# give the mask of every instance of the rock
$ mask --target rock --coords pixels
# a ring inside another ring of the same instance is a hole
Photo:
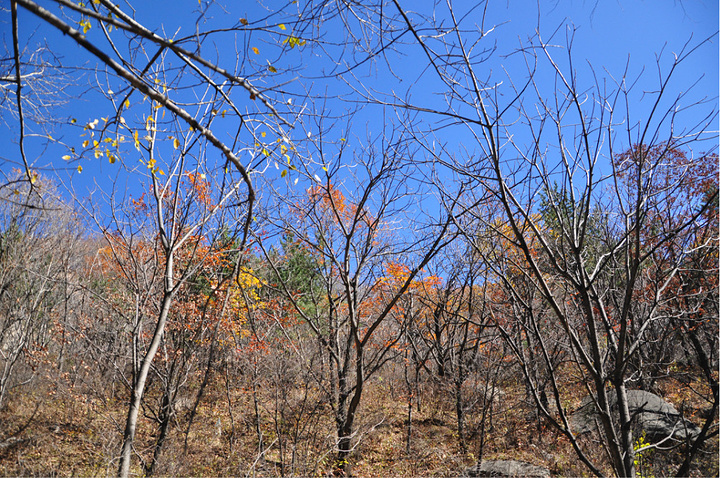
[[[550,477],[550,473],[548,469],[525,462],[513,460],[486,460],[466,469],[463,476],[472,477]]]
[[[628,406],[630,413],[636,415],[635,422],[637,429],[645,431],[649,440],[656,442],[671,436],[678,440],[694,439],[700,432],[699,427],[687,420],[683,419],[674,406],[660,397],[650,392],[639,390],[627,390]],[[583,400],[579,409],[570,416],[570,424],[574,433],[579,434],[587,433],[596,429],[596,421],[599,420],[593,400],[588,396]],[[615,394],[609,394],[609,400],[613,410],[617,412],[617,398]]]

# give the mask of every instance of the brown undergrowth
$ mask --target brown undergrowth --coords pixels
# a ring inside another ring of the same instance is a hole
[[[589,472],[577,457],[567,439],[534,416],[532,409],[523,400],[524,388],[510,376],[500,384],[504,396],[492,404],[482,424],[478,413],[468,413],[467,451],[463,454],[458,438],[454,407],[444,388],[436,383],[427,384],[413,400],[411,418],[408,422],[408,395],[389,385],[391,377],[378,377],[369,382],[360,412],[350,470],[355,476],[455,476],[480,458],[521,460],[546,467],[556,476],[589,476]],[[329,476],[334,472],[334,425],[330,407],[317,390],[290,390],[281,401],[275,388],[258,386],[255,391],[259,407],[256,415],[251,388],[241,386],[229,387],[218,377],[211,384],[201,401],[186,441],[189,411],[185,408],[177,411],[155,473],[159,476]],[[0,451],[0,473],[4,476],[111,476],[115,474],[125,415],[125,403],[121,393],[106,396],[96,389],[58,385],[46,380],[29,389],[18,389],[0,412],[3,433]],[[138,431],[133,473],[139,477],[145,473],[142,465],[151,459],[156,441],[156,427],[147,408]],[[677,466],[679,450],[654,459],[654,466],[647,468],[655,476],[665,476]],[[717,471],[717,453],[705,452],[693,469],[694,477]],[[603,463],[602,449],[588,437],[583,439],[583,445],[592,459]],[[683,393],[680,384],[662,383],[662,387],[675,390],[675,395]],[[682,406],[688,411],[697,404],[688,399]],[[153,390],[149,391],[147,404],[154,403]],[[717,436],[708,449],[717,448]]]

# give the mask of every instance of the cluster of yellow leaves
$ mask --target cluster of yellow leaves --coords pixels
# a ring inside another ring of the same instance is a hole
[[[89,20],[85,19],[79,22],[79,26],[82,28],[83,32],[83,34],[87,34],[87,33],[91,27],[91,24]]]
[[[306,41],[293,36],[289,36],[281,43],[289,45],[291,49],[295,47],[296,46],[304,46],[306,43]]]
[[[119,144],[125,140],[124,135],[116,135],[116,137],[105,137],[98,141],[95,137],[95,130],[99,123],[99,119],[95,119],[86,124],[83,128],[84,132],[81,137],[89,135],[89,139],[85,139],[82,143],[82,148],[87,148],[91,147],[94,158],[97,159],[104,156],[108,158],[109,162],[112,164],[116,162],[118,157]],[[74,157],[70,154],[61,156],[63,160],[70,160]],[[102,117],[104,123],[109,122],[109,117]],[[82,172],[82,166],[78,164],[77,171]],[[75,148],[70,148],[71,153],[75,154]],[[77,120],[73,118],[70,123],[76,123]]]
[[[235,280],[232,285],[231,291],[233,291],[232,298],[233,304],[236,309],[242,309],[248,307],[247,301],[256,307],[260,307],[262,303],[259,294],[261,283],[254,272],[250,269],[246,267],[241,267],[239,272]],[[244,291],[244,297],[239,293]]]

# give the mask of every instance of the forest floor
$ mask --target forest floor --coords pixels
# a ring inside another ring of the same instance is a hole
[[[367,389],[360,414],[349,471],[356,476],[456,476],[480,459],[515,459],[546,467],[555,476],[589,476],[589,472],[579,460],[567,439],[533,417],[527,406],[515,397],[523,397],[521,387],[504,384],[503,393],[486,412],[484,421],[480,413],[468,416],[466,450],[459,443],[453,404],[441,390],[425,389],[420,404],[414,403],[409,427],[407,395],[375,379]],[[329,406],[296,393],[292,413],[275,408],[276,399],[266,391],[258,393],[261,422],[258,428],[253,399],[246,389],[229,390],[217,382],[204,396],[187,437],[187,414],[179,413],[167,436],[155,475],[162,476],[327,476],[338,470],[333,456],[334,430]],[[19,396],[14,396],[0,413],[0,422],[4,437],[0,447],[0,476],[115,476],[126,404],[120,398],[104,398],[89,390],[80,391],[72,387],[60,389],[45,384]],[[144,475],[141,460],[150,460],[156,442],[155,427],[147,408],[138,430],[133,472],[139,476]],[[665,476],[672,472],[674,457],[648,459],[642,476]],[[692,472],[695,477],[718,471],[718,453],[703,454]],[[592,459],[602,460],[601,449],[588,441],[586,445]],[[259,451],[258,436],[262,436],[263,454]],[[716,436],[710,446],[717,450],[718,441]]]

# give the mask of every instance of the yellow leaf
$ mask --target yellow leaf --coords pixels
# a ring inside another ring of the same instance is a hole
[[[129,99],[126,99],[124,103],[125,107],[128,108],[130,107],[130,103]]]
[[[306,41],[293,36],[289,36],[289,37],[284,40],[283,40],[282,44],[287,44],[291,47],[289,48],[293,48],[296,46],[301,46],[305,45]]]
[[[226,114],[227,110],[223,110],[221,113],[221,117],[224,118]]]
[[[62,156],[62,159],[65,160],[70,160],[71,158],[71,156],[69,155],[66,155]]]
[[[83,169],[81,165],[78,165],[77,170],[78,173],[81,173]]]
[[[89,144],[89,140],[84,140],[86,141],[83,141],[82,145],[83,147],[87,147]]]
[[[264,137],[266,137],[266,132],[261,132],[261,136]]]
[[[102,156],[103,154],[103,152],[99,149],[95,149],[94,151],[94,155],[95,159],[96,159]]]
[[[178,138],[174,138],[173,143],[174,149],[178,149],[180,145],[180,142]]]
[[[284,24],[280,24],[278,25],[280,29],[284,31],[285,29],[286,31],[286,26]]]
[[[93,145],[96,149],[97,147],[99,144],[100,143],[96,140],[93,141]]]
[[[273,73],[277,73],[277,70],[274,66],[270,65],[269,64],[268,69],[269,71]]]
[[[158,174],[163,175],[165,175],[165,173],[161,168],[159,171],[158,169]]]
[[[265,156],[269,156],[270,154],[270,153],[267,149],[263,148],[262,151],[262,152]]]
[[[110,164],[114,164],[116,161],[116,157],[114,155],[110,154],[108,154],[108,159],[110,163]]]
[[[281,177],[285,177],[287,174],[287,170],[285,169],[283,169],[281,173]]]
[[[252,47],[251,49],[255,54],[259,54],[259,49],[256,47]]]
[[[248,20],[244,18],[240,18],[239,20],[242,25],[248,25]]]

